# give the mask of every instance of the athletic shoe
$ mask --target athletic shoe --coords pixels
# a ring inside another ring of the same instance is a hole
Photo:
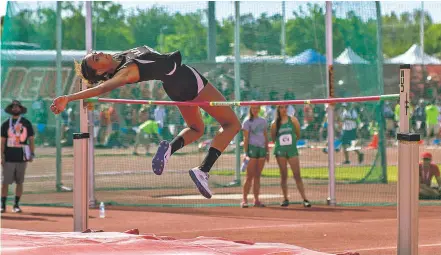
[[[247,202],[241,202],[240,206],[241,204],[241,208],[248,208],[249,206]]]
[[[284,200],[281,204],[280,206],[285,207],[289,206],[289,200]]]
[[[261,208],[265,207],[265,205],[259,201],[255,202],[254,203],[254,207],[263,207]]]
[[[208,184],[209,174],[202,171],[198,168],[194,168],[188,171],[193,181],[196,185],[199,191],[204,197],[208,198],[208,199],[212,197],[212,194],[208,186]]]
[[[303,202],[303,206],[306,207],[311,207],[311,203],[307,200],[304,200]]]
[[[157,152],[153,158],[152,162],[152,166],[153,172],[157,175],[161,175],[170,157],[171,153],[171,148],[170,144],[166,141],[161,141],[158,148]]]
[[[17,213],[21,213],[22,212],[21,208],[17,205],[14,205],[12,212]]]
[[[5,213],[6,209],[5,207],[1,207],[1,208],[0,212],[3,213]]]

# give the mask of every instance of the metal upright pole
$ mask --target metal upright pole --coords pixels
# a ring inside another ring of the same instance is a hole
[[[87,149],[89,134],[87,133],[73,133],[74,159],[74,185],[73,200],[73,204],[74,232],[80,232],[85,231],[88,227],[88,206],[87,199],[88,201],[87,190],[87,158],[83,157],[88,155],[84,153]]]
[[[240,80],[241,82],[240,73],[240,64],[241,60],[240,53],[240,2],[236,0],[235,5],[235,18],[234,41],[234,51],[235,55],[234,70],[235,75],[234,86],[235,101],[240,101]],[[241,156],[239,135],[236,135],[235,140],[236,150],[235,148],[236,162],[236,178],[235,183],[239,185],[241,184],[240,167],[241,162],[240,156]],[[239,115],[239,107],[236,107],[236,114]]]
[[[420,64],[424,65],[424,21],[425,17],[424,12],[424,3],[425,2],[421,1],[421,9],[420,26],[420,39],[421,53],[422,63]]]
[[[335,178],[335,159],[334,136],[334,105],[330,103],[327,110],[328,118],[328,158],[329,176],[328,193],[328,197],[327,201],[329,205],[336,205],[336,198],[335,191],[336,187]],[[326,45],[327,83],[327,92],[328,98],[333,98],[334,96],[333,60],[332,23],[332,1],[326,1],[326,14],[325,18],[326,38]]]
[[[208,44],[207,51],[208,49],[207,56],[207,60],[210,62],[215,62],[216,60],[216,28],[215,7],[215,1],[208,1],[208,35],[207,33],[208,38],[207,43]]]
[[[284,59],[286,55],[286,16],[285,5],[285,1],[282,1],[282,13],[281,30],[281,54]]]
[[[61,60],[62,56],[61,52],[62,48],[62,29],[61,6],[61,2],[57,2],[56,9],[57,13],[56,20],[56,95],[57,97],[62,95],[62,67]],[[56,142],[56,189],[58,192],[62,191],[62,181],[61,183],[62,175],[62,159],[61,136],[61,118],[60,114],[55,116],[56,124],[56,132],[55,136]]]
[[[88,157],[87,156],[88,164],[88,185],[89,201],[89,205],[92,209],[96,207],[95,189],[94,166],[94,127],[93,108],[93,104],[92,107],[86,108],[85,107],[87,115],[84,117],[87,119],[85,124],[82,121],[82,127],[82,131],[87,128],[87,132],[90,134],[89,139],[87,151]],[[86,29],[85,27],[86,35],[86,50],[89,54],[93,48],[92,41],[92,2],[88,1],[85,6],[86,6]],[[88,125],[85,128],[83,125]]]
[[[385,130],[386,130],[385,126],[384,109],[384,101],[380,99],[379,106],[379,112],[377,113],[379,117],[379,128],[378,135],[379,137],[378,148],[380,155],[380,159],[382,171],[382,183],[388,183],[387,166],[386,139]],[[375,2],[376,6],[377,30],[377,79],[378,85],[380,88],[379,94],[384,94],[383,66],[384,61],[383,58],[383,52],[382,27],[381,2],[377,1]]]

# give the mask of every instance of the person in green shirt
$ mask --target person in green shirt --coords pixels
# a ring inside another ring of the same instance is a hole
[[[138,155],[137,149],[140,144],[144,146],[146,151],[146,155],[150,155],[149,152],[150,145],[152,142],[156,142],[160,140],[159,133],[159,126],[157,122],[149,118],[148,108],[142,108],[139,113],[140,117],[140,119],[142,119],[147,120],[138,126],[137,135],[136,135],[134,148],[133,155]]]
[[[311,207],[311,203],[307,199],[305,195],[304,187],[300,172],[300,168],[299,155],[297,147],[297,139],[300,138],[300,124],[296,117],[287,115],[287,107],[283,105],[279,105],[277,108],[277,112],[276,117],[271,126],[271,136],[275,144],[274,153],[280,170],[281,180],[281,186],[284,198],[284,200],[281,205],[285,207],[289,205],[287,179],[288,179],[287,164],[288,162],[290,164],[297,187],[303,199],[303,205],[306,207]]]
[[[439,110],[437,106],[436,107],[435,102],[432,102],[426,106],[425,109],[426,117],[427,137],[427,142],[429,143],[431,138],[433,137],[437,137],[439,134],[439,128],[440,124],[438,120],[439,114]]]

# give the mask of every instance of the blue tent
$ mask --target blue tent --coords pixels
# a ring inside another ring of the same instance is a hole
[[[308,49],[303,52],[293,57],[289,58],[286,59],[285,63],[288,64],[296,65],[319,64],[325,64],[326,62],[326,57],[324,56],[312,49]]]

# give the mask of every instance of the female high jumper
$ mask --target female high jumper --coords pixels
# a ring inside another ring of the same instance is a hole
[[[163,88],[171,100],[182,102],[225,101],[224,96],[203,76],[194,68],[181,63],[182,58],[180,52],[176,51],[168,54],[162,54],[147,46],[142,46],[112,55],[96,52],[85,55],[80,64],[75,62],[77,74],[90,84],[96,86],[73,94],[61,96],[54,99],[51,107],[52,113],[59,114],[64,110],[69,102],[98,96],[127,84],[151,80],[159,80],[163,82]],[[212,107],[202,106],[200,107],[218,121],[222,127],[221,131],[215,136],[209,149],[208,153],[200,165],[190,170],[189,173],[193,181],[202,195],[207,198],[211,198],[212,194],[208,185],[209,172],[215,162],[241,128],[240,122],[231,107],[227,106]],[[161,175],[171,155],[186,145],[191,144],[202,136],[204,132],[204,124],[198,106],[179,106],[178,107],[187,125],[171,142],[162,141],[152,161],[152,168],[155,174]]]

